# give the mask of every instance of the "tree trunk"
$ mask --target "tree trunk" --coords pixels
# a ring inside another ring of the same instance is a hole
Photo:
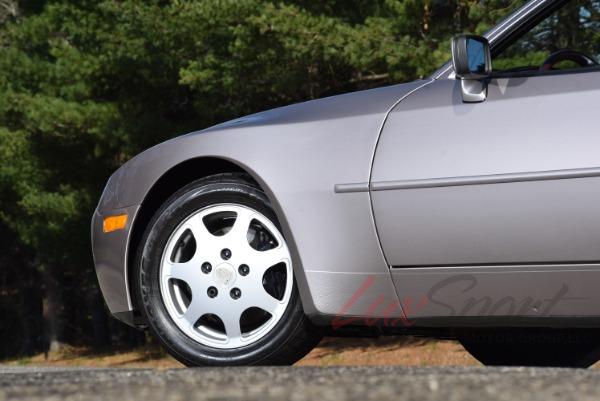
[[[43,345],[43,297],[39,282],[36,278],[30,278],[31,282],[23,289],[22,299],[24,319],[23,330],[23,352],[27,355],[31,355],[37,352],[44,350]]]
[[[62,318],[63,305],[62,288],[56,270],[48,266],[44,266],[42,275],[45,291],[44,309],[45,331],[45,337],[48,351],[53,352],[60,350],[62,346],[61,340],[64,326],[64,322]]]

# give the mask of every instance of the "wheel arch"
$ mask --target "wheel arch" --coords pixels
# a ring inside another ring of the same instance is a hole
[[[192,158],[181,162],[173,166],[162,174],[152,186],[145,196],[137,213],[132,223],[132,228],[127,247],[126,272],[127,286],[130,290],[128,295],[136,317],[138,309],[137,301],[131,292],[135,273],[134,264],[145,231],[152,218],[166,200],[177,191],[193,181],[217,174],[232,173],[247,174],[254,184],[264,192],[271,203],[284,232],[294,259],[294,274],[299,279],[298,283],[301,288],[306,288],[307,284],[301,272],[299,254],[283,212],[274,193],[265,181],[255,171],[239,162],[219,157],[208,156]],[[300,290],[301,302],[305,307],[309,306],[305,291]]]

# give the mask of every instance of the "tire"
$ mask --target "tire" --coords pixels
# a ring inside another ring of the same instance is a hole
[[[139,306],[150,330],[172,356],[187,366],[287,365],[294,363],[308,353],[321,339],[320,331],[309,322],[303,311],[288,249],[275,214],[266,195],[244,174],[219,174],[195,181],[178,191],[157,211],[144,234],[136,260],[137,272],[134,284]],[[240,263],[245,255],[253,262],[244,267]],[[281,262],[271,267],[267,265],[281,257]],[[251,221],[244,234],[245,219]],[[255,306],[265,304],[264,310]],[[195,313],[201,314],[196,322]]]
[[[495,330],[474,330],[460,335],[458,340],[471,355],[485,365],[496,366],[529,366],[587,368],[600,360],[600,331],[596,329],[574,329],[570,330],[546,329]]]

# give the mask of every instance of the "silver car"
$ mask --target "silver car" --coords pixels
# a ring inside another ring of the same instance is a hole
[[[302,103],[249,116],[163,142],[132,159],[111,176],[93,218],[92,234],[96,271],[107,305],[114,316],[130,325],[149,329],[175,358],[188,365],[218,365],[293,364],[315,346],[323,335],[360,335],[405,334],[457,338],[481,363],[511,365],[589,366],[600,359],[600,129],[592,108],[600,99],[600,1],[531,0],[483,36],[461,35],[452,40],[452,60],[425,80]]]

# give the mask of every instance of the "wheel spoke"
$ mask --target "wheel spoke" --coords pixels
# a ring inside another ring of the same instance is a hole
[[[280,304],[280,301],[269,294],[265,289],[262,282],[262,275],[244,283],[241,287],[242,293],[241,301],[245,309],[252,307],[257,307],[274,315],[274,312]]]
[[[198,248],[208,248],[215,241],[216,237],[208,231],[203,219],[204,216],[200,215],[196,215],[187,221],[185,228],[189,228],[194,236]]]
[[[207,313],[209,313],[207,309],[207,305],[205,297],[193,295],[192,301],[188,307],[188,308],[181,317],[181,319],[188,323],[191,327],[197,322],[200,317]]]
[[[233,226],[227,236],[236,243],[245,247],[249,247],[247,236],[250,224],[255,214],[254,212],[248,209],[244,208],[236,208],[235,211],[237,215]]]
[[[249,264],[251,271],[254,271],[263,273],[271,267],[281,262],[289,260],[289,255],[287,251],[282,245],[277,248],[265,251],[260,251],[252,250],[249,255],[250,257]]]
[[[248,302],[249,306],[257,307],[273,315],[276,309],[280,304],[280,303],[277,299],[273,297],[263,289],[262,293],[259,293],[253,296]]]
[[[198,279],[199,275],[199,271],[196,267],[191,261],[184,263],[177,263],[166,261],[163,267],[163,276],[185,281],[190,287],[192,283]]]
[[[241,336],[241,331],[240,320],[241,314],[233,311],[227,311],[230,313],[225,314],[221,314],[217,315],[221,318],[225,328],[226,334],[229,340],[235,339],[239,339]]]

